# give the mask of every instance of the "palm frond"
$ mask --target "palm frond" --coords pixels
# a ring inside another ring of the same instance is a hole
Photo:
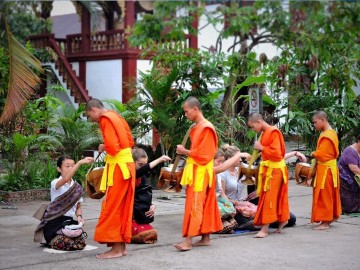
[[[9,26],[6,24],[6,35],[8,40],[10,64],[10,72],[7,96],[4,107],[0,117],[0,124],[3,124],[12,119],[24,107],[27,102],[35,93],[37,87],[41,81],[34,71],[43,72],[40,61],[38,60],[20,44],[10,31]]]

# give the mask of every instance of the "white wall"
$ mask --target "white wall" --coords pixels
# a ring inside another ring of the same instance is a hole
[[[122,60],[105,60],[101,61],[93,61],[87,62],[86,71],[86,87],[89,92],[89,95],[93,97],[101,100],[110,99],[122,100]],[[152,65],[149,60],[137,60],[137,78],[141,77],[140,76],[140,71],[145,72],[150,71]],[[79,62],[71,62],[72,68],[77,76],[79,76]]]
[[[71,66],[77,76],[79,76],[79,63],[77,62],[73,62],[72,61]]]
[[[149,60],[138,60],[137,63],[137,78],[141,77],[140,76],[140,71],[146,73],[151,70],[152,66],[152,65]]]
[[[103,61],[93,61],[87,62],[86,67],[86,87],[89,91],[89,95],[93,97],[101,100],[108,99],[113,99],[117,100],[122,101],[122,60],[107,60]]]

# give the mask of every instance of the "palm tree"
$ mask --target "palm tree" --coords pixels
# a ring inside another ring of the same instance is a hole
[[[78,109],[74,110],[70,108],[64,103],[56,109],[58,114],[57,122],[56,126],[49,131],[49,135],[51,135],[58,139],[61,143],[63,147],[62,151],[67,154],[71,153],[71,156],[76,160],[80,160],[85,150],[93,149],[98,146],[99,143],[101,143],[101,135],[97,125],[91,122],[85,121],[82,117],[84,110],[84,105],[80,105]]]
[[[41,66],[41,62],[28,51],[16,38],[11,32],[8,15],[10,10],[14,4],[11,0],[0,1],[0,29],[5,29],[0,35],[6,37],[0,41],[0,45],[4,47],[4,52],[0,51],[0,55],[6,59],[9,67],[9,72],[4,74],[0,71],[0,96],[6,96],[5,100],[0,99],[0,125],[4,125],[10,121],[23,109],[26,104],[36,93],[37,89],[41,82],[38,74],[44,72]],[[76,7],[82,4],[91,14],[92,20],[95,27],[100,23],[101,17],[101,13],[97,12],[102,9],[108,12],[112,5],[108,4],[104,1],[89,2],[87,1],[77,1],[73,3]],[[53,1],[45,2],[35,1],[30,4],[36,16],[44,18],[48,18],[52,9]],[[7,87],[1,85],[1,80],[3,84],[7,84]],[[37,9],[40,4],[40,11]]]
[[[26,104],[29,99],[36,93],[37,88],[41,81],[37,74],[43,72],[40,61],[34,57],[31,53],[26,50],[26,48],[12,35],[7,16],[10,3],[8,1],[0,2],[0,9],[2,16],[0,16],[0,22],[1,28],[6,30],[2,33],[5,37],[6,43],[4,51],[4,56],[8,58],[9,67],[8,82],[8,88],[0,88],[0,94],[4,96],[7,92],[7,96],[4,105],[0,114],[0,125],[5,124],[15,117]]]

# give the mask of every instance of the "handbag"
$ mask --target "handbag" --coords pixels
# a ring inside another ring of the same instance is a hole
[[[141,185],[135,189],[134,208],[134,218],[137,223],[142,224],[148,224],[154,221],[154,217],[147,217],[145,214],[149,209],[152,203],[152,187],[149,185]]]

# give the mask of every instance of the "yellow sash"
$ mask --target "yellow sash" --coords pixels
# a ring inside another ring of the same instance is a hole
[[[334,159],[324,162],[317,161],[317,164],[326,167],[321,180],[320,181],[321,189],[324,189],[326,176],[327,174],[328,169],[330,169],[333,177],[333,181],[334,187],[338,187],[338,175],[337,164],[337,160],[335,159]],[[314,187],[316,186],[317,178],[317,173],[314,180]],[[318,167],[317,172],[319,169]]]
[[[213,179],[213,160],[212,160],[208,163],[205,165],[201,165],[196,162],[193,158],[189,157],[186,160],[186,164],[184,169],[183,171],[182,178],[180,184],[183,185],[187,185],[192,186],[194,183],[193,175],[193,171],[194,165],[197,165],[196,176],[196,181],[194,187],[194,191],[196,192],[200,192],[203,190],[203,186],[205,174],[205,172],[207,172],[209,176],[209,187],[213,186],[212,185]]]
[[[100,191],[105,193],[107,186],[113,186],[113,179],[114,171],[117,164],[120,168],[122,172],[125,181],[131,177],[130,171],[128,168],[126,163],[130,162],[134,162],[132,156],[131,148],[126,148],[121,150],[114,156],[107,154],[105,158],[105,162],[106,162],[105,166],[101,180],[100,187]]]
[[[263,191],[269,191],[270,187],[270,181],[272,177],[272,170],[276,168],[281,169],[284,179],[284,183],[287,183],[287,175],[285,170],[286,166],[284,158],[282,161],[276,162],[268,160],[264,161],[261,161],[259,171],[257,187],[257,194],[260,194],[262,191],[261,189],[263,176],[264,167],[268,167],[266,174],[264,186]]]

